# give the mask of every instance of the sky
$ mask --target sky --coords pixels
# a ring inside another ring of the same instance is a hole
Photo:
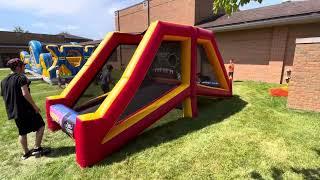
[[[114,20],[115,18],[114,11],[133,5],[142,1],[143,0],[53,0],[0,0],[0,31],[12,31],[15,26],[20,26],[25,30],[34,33],[53,34],[57,34],[61,32],[68,32],[68,33],[93,39],[101,39],[109,32],[115,30]],[[250,3],[240,8],[242,10],[249,9],[276,4],[280,3],[285,0],[264,0],[262,4],[255,2]]]

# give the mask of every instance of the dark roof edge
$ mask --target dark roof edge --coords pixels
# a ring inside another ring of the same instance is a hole
[[[30,46],[24,45],[4,45],[0,44],[0,48],[27,48]]]
[[[319,20],[320,22],[320,11],[316,12],[289,16],[285,16],[273,18],[263,19],[245,22],[230,24],[214,26],[204,26],[204,24],[198,26],[202,28],[209,29],[216,31],[216,32],[241,29],[245,29],[257,27],[265,27],[275,25],[283,25],[295,23],[306,23],[304,22],[300,22],[298,21],[305,20],[315,20],[313,21]]]
[[[198,26],[206,24],[212,22],[225,15],[225,13],[221,13],[219,14],[215,14],[197,23],[194,25]]]
[[[66,39],[72,39],[85,40],[90,40],[88,41],[93,40],[93,39],[83,37],[75,36],[73,37],[69,36],[65,37],[67,36],[63,37]]]
[[[80,42],[79,45],[85,46],[88,45],[92,45],[99,44],[103,41],[101,40],[92,40],[94,41],[90,41]]]

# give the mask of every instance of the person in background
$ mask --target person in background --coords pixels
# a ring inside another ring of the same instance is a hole
[[[19,136],[19,141],[23,149],[24,155],[20,158],[23,160],[28,158],[32,155],[41,155],[49,153],[51,151],[48,149],[43,149],[41,146],[42,139],[43,137],[45,124],[40,114],[40,109],[35,103],[31,95],[29,86],[31,82],[24,74],[25,69],[25,65],[20,59],[16,58],[8,61],[7,65],[13,72],[1,81],[1,97],[2,95],[4,100],[7,114],[9,120],[14,119],[18,130]],[[34,149],[30,150],[28,147],[27,136],[31,132],[36,132],[36,137]]]
[[[285,79],[286,83],[289,83],[291,78],[291,73],[292,73],[291,69],[288,69],[286,72],[286,78]]]
[[[235,69],[234,60],[232,59],[229,60],[228,71],[228,75],[230,80],[233,80],[234,76],[234,67]]]
[[[102,89],[104,93],[106,93],[110,91],[110,84],[114,84],[114,82],[112,76],[113,66],[111,65],[107,65],[107,70],[103,72],[102,71],[101,84],[101,89]]]
[[[62,88],[62,80],[60,72],[60,66],[58,65],[56,65],[55,69],[56,67],[56,76],[59,88]]]
[[[122,71],[125,70],[125,65],[121,63],[121,69]]]

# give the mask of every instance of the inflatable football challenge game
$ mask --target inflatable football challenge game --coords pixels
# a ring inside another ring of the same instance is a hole
[[[232,86],[227,76],[225,67],[215,41],[214,34],[210,31],[191,26],[187,26],[158,21],[151,24],[145,34],[134,34],[114,32],[108,34],[72,81],[60,95],[48,97],[46,101],[46,113],[49,129],[53,131],[61,129],[75,140],[76,159],[81,167],[88,167],[100,161],[140,134],[147,128],[173,109],[182,107],[183,117],[197,117],[197,96],[218,97],[232,97]],[[119,46],[132,46],[136,48],[127,66],[120,79],[109,92],[102,91],[99,85],[99,74],[104,74],[108,62],[113,56]]]

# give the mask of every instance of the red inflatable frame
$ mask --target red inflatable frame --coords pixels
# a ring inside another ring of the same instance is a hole
[[[183,102],[184,117],[194,117],[198,115],[197,104],[197,96],[224,97],[228,97],[232,96],[232,87],[231,83],[228,79],[225,67],[215,41],[213,32],[195,27],[174,24],[165,22],[158,21],[152,23],[144,35],[130,34],[117,32],[109,33],[101,43],[80,71],[67,87],[60,95],[48,97],[46,101],[46,112],[48,128],[53,131],[59,130],[60,126],[53,120],[50,114],[50,106],[56,104],[62,104],[68,107],[73,107],[77,100],[93,80],[95,76],[104,64],[107,58],[118,45],[123,44],[139,44],[139,45],[121,78],[109,94],[96,112],[77,116],[76,125],[74,132],[74,136],[76,148],[76,157],[77,161],[81,167],[85,167],[90,166],[100,161],[129,141],[137,136],[145,129],[158,120],[172,109]],[[153,102],[134,113],[120,123],[116,123],[122,113],[130,102],[143,80],[160,46],[162,41],[180,41],[182,46],[181,62],[182,66],[182,84],[177,87]],[[214,71],[222,88],[214,88],[197,84],[196,74],[197,64],[197,45],[203,46]]]

